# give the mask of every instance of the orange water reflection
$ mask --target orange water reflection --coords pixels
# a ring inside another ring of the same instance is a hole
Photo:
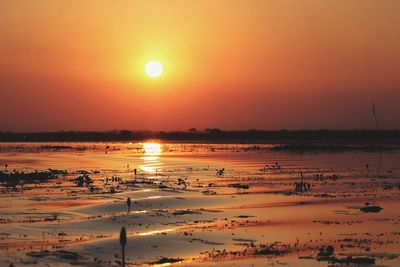
[[[141,158],[144,162],[139,166],[141,170],[142,170],[147,173],[157,173],[157,170],[162,164],[159,159],[160,159],[162,152],[162,146],[160,143],[150,142],[145,142],[147,143],[142,143],[143,155]]]

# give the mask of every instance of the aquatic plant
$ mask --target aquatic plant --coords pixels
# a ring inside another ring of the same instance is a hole
[[[187,178],[177,178],[177,185],[182,186],[186,189],[188,185]]]
[[[56,174],[52,171],[36,171],[28,173],[18,171],[14,170],[14,171],[9,173],[0,171],[0,183],[10,187],[16,188],[17,185],[32,184],[36,184],[46,182],[52,179],[53,179],[57,178],[57,174]]]
[[[330,245],[326,246],[323,246],[319,248],[319,251],[317,255],[317,259],[321,260],[325,260],[333,258],[334,254],[334,247]]]
[[[158,260],[159,261],[151,262],[150,265],[165,265],[175,263],[181,262],[184,260],[180,258],[168,258],[164,257]]]
[[[128,213],[130,212],[131,206],[131,200],[129,196],[127,199]]]
[[[220,176],[220,177],[224,175],[225,169],[223,168],[221,169],[216,169],[216,176]]]
[[[250,187],[250,186],[246,184],[242,184],[237,183],[229,185],[231,187],[239,189],[249,189]]]
[[[120,233],[120,244],[122,248],[122,259],[121,266],[124,267],[125,267],[125,247],[127,242],[127,238],[126,231],[125,227],[122,227]]]
[[[365,206],[360,208],[361,211],[365,213],[376,213],[380,212],[383,208],[379,206],[375,205],[369,205],[369,203],[365,203],[367,204]]]
[[[93,183],[93,180],[91,179],[87,173],[85,173],[77,177],[74,181],[78,186],[83,187],[84,185],[88,187]]]

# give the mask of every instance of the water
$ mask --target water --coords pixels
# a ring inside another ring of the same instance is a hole
[[[398,266],[400,212],[396,206],[399,200],[400,152],[371,152],[321,153],[309,151],[302,153],[274,152],[271,145],[207,144],[172,144],[148,142],[140,143],[0,143],[0,165],[3,176],[16,171],[31,172],[51,169],[67,171],[52,179],[30,183],[22,180],[16,185],[2,183],[0,208],[0,264],[16,263],[44,265],[48,264],[61,266],[71,264],[116,266],[121,258],[118,238],[120,227],[126,227],[128,233],[127,262],[131,264],[147,264],[162,259],[182,259],[185,266],[204,265],[245,266],[286,263],[290,266],[328,266],[328,261],[319,261],[318,252],[321,247],[332,245],[335,250],[333,256],[338,264],[351,254],[358,257],[374,259],[377,265]],[[384,208],[376,213],[365,213],[360,210],[366,203]],[[301,182],[301,175],[304,182],[310,184],[310,190],[295,191],[294,182]],[[87,172],[92,182],[79,186],[75,179]],[[126,197],[132,198],[132,212],[127,212]],[[275,243],[268,255],[259,252]],[[76,254],[64,255],[60,250]]]

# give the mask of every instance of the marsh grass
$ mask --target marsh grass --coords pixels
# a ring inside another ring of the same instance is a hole
[[[0,171],[0,183],[4,185],[14,187],[14,188],[19,185],[30,184],[37,184],[47,182],[50,180],[55,179],[59,176],[57,173],[51,170],[45,171],[36,171],[27,173],[22,171],[18,171],[14,170],[13,172],[4,172]]]

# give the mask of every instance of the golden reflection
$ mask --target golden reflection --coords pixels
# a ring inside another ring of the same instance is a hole
[[[162,153],[162,146],[160,143],[150,142],[146,142],[148,143],[143,143],[141,144],[143,149],[144,155],[140,158],[144,161],[142,165],[140,165],[140,169],[146,172],[147,173],[157,173],[157,167],[161,164],[159,160],[160,157]]]
[[[156,173],[157,171],[157,167],[153,165],[140,165],[140,169],[145,172],[148,173]]]
[[[150,199],[158,199],[163,197],[161,196],[151,196],[146,198]]]
[[[141,236],[146,236],[159,234],[163,233],[170,232],[174,231],[176,229],[171,228],[170,229],[158,230],[151,231],[139,233],[138,235]]]
[[[153,157],[157,158],[161,155],[162,151],[162,147],[161,144],[157,143],[143,143],[144,156],[147,157]]]

